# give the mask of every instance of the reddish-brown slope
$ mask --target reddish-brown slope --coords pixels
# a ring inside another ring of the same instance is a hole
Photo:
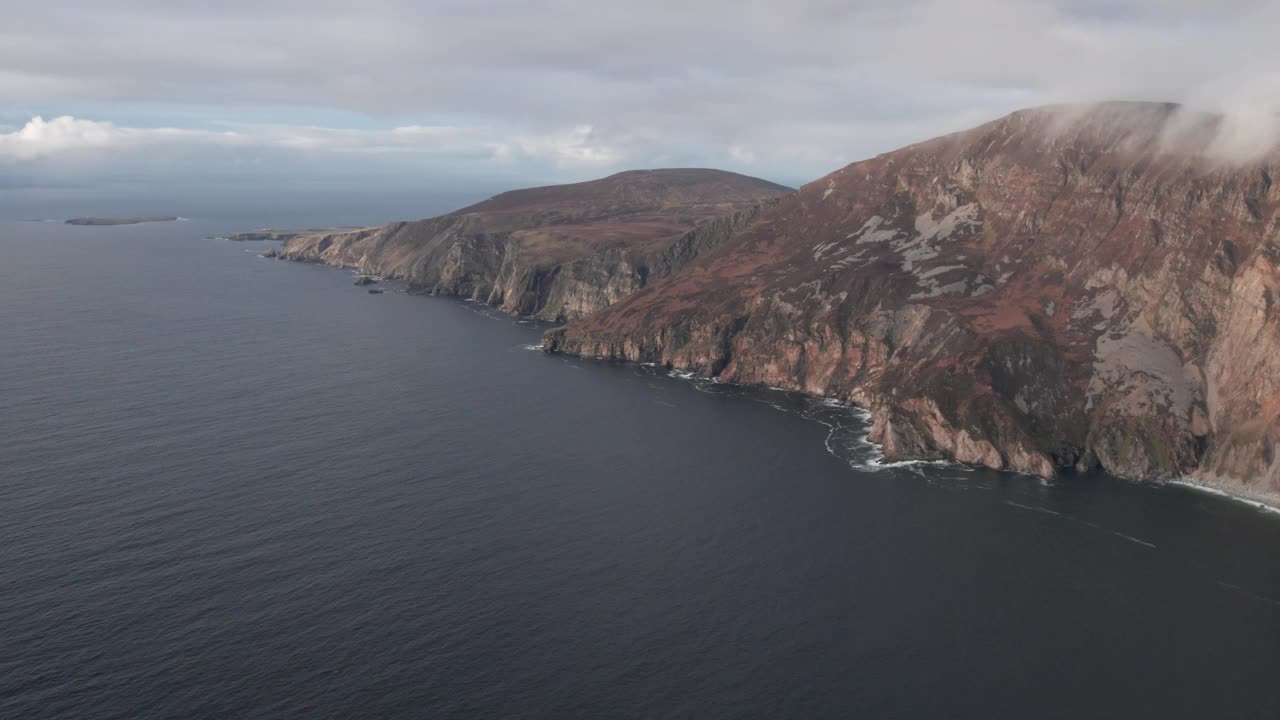
[[[1213,158],[1219,118],[1184,116],[1172,105],[1116,103],[1023,111],[977,128],[850,165],[801,189],[713,252],[607,310],[547,335],[548,349],[671,364],[741,382],[787,386],[864,403],[876,413],[875,435],[894,456],[938,455],[1050,476],[1059,465],[1094,466],[1132,477],[1165,478],[1189,473],[1243,492],[1280,493],[1280,422],[1280,296],[1277,159],[1272,153],[1243,165]]]

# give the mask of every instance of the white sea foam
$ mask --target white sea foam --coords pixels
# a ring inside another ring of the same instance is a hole
[[[1223,588],[1252,598],[1259,601],[1268,603],[1273,605],[1280,606],[1280,601],[1270,597],[1256,593],[1233,583],[1219,580],[1214,583]]]
[[[1188,479],[1163,481],[1163,484],[1187,488],[1192,490],[1217,496],[1231,500],[1270,514],[1280,515],[1280,508],[1258,500],[1243,496],[1234,494],[1221,489]]]
[[[1112,534],[1123,539],[1154,549],[1158,548],[1155,544],[1116,531],[1112,531]]]
[[[909,459],[911,460],[891,461],[880,461],[875,463],[875,468],[887,469],[917,467],[925,466],[934,467],[951,467],[956,469],[967,470],[968,468],[952,461],[944,459]]]
[[[1153,549],[1159,549],[1156,544],[1121,532],[1108,529],[1096,523],[1080,519],[1064,513],[1040,506],[1025,504],[1006,499],[1005,504],[1009,506],[1059,518],[1084,525],[1092,529],[1108,533],[1118,538]]]
[[[1005,500],[1005,504],[1015,507],[1031,511],[1037,512],[1054,516],[1063,517],[1063,513],[1038,506],[1028,505],[1009,500]]]
[[[779,411],[796,414],[825,426],[829,430],[824,440],[824,446],[829,454],[845,462],[853,469],[866,472],[900,469],[919,471],[927,467],[945,467],[968,471],[972,468],[944,459],[916,459],[885,461],[882,446],[869,439],[872,415],[868,409],[845,403],[834,397],[807,397],[811,403],[810,410],[798,410],[763,400],[757,400]],[[699,376],[691,371],[674,369],[667,372],[668,377],[691,381],[695,390],[706,393],[716,392],[713,387],[740,387],[730,383],[722,383],[719,379]],[[818,416],[819,412],[829,413],[842,410],[852,422],[847,423]],[[761,386],[765,390],[782,393],[801,393],[797,390],[776,386]],[[840,435],[845,431],[858,434],[840,439]],[[643,363],[644,366],[653,367],[653,363]]]

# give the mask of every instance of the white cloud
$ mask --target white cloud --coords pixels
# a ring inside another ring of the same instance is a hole
[[[65,115],[49,119],[37,116],[6,132],[0,127],[0,166],[10,179],[26,177],[35,184],[84,183],[123,176],[160,185],[204,175],[252,182],[267,177],[293,176],[301,180],[314,177],[379,179],[388,182],[407,176],[479,176],[504,177],[518,172],[547,183],[559,173],[591,175],[620,168],[625,152],[602,140],[588,124],[550,133],[528,134],[513,130],[466,128],[448,125],[403,125],[385,129],[358,129],[302,125],[238,123],[225,130],[134,127]],[[496,189],[519,183],[504,179]]]
[[[560,168],[587,167],[593,168],[614,166],[623,160],[623,154],[618,148],[610,146],[598,138],[591,125],[580,125],[568,131],[544,135],[528,136],[519,138],[516,143],[522,155],[529,158],[548,159]]]
[[[304,150],[351,153],[418,152],[437,152],[464,149],[477,143],[484,135],[480,130],[448,126],[407,125],[388,129],[356,129],[278,124],[241,124],[234,125],[237,131],[255,143]]]
[[[751,165],[755,160],[755,153],[739,145],[732,145],[726,150],[732,161],[744,165]]]
[[[386,129],[356,129],[276,124],[236,124],[234,130],[218,131],[170,128],[145,128],[120,126],[110,122],[63,116],[47,120],[37,115],[16,130],[0,133],[0,159],[30,160],[55,155],[70,155],[80,151],[128,151],[160,145],[231,146],[246,148],[275,148],[318,153],[450,152],[485,151],[498,147],[509,148],[514,144],[522,157],[548,159],[559,165],[601,166],[615,162],[621,157],[617,151],[596,141],[588,124],[557,133],[533,136],[514,136],[505,142],[498,142],[480,130],[448,126],[407,125]]]
[[[137,128],[119,127],[112,123],[82,119],[69,116],[60,116],[48,120],[36,115],[18,130],[0,134],[0,158],[29,160],[55,154],[63,154],[89,150],[108,150],[166,143],[196,142],[210,144],[227,144],[241,142],[245,138],[233,132],[220,133],[172,128]]]
[[[164,108],[143,124],[183,125],[164,114],[175,108],[219,109],[232,122],[265,105],[288,123],[272,127],[228,125],[247,146],[313,154],[412,157],[422,173],[438,170],[427,161],[448,156],[533,181],[564,179],[624,165],[736,163],[769,178],[800,183],[857,159],[997,116],[1019,107],[1059,101],[1122,99],[1190,101],[1209,109],[1231,109],[1238,132],[1223,134],[1226,145],[1250,145],[1279,106],[1280,45],[1272,37],[1280,22],[1280,4],[1273,0],[836,0],[475,0],[464,2],[401,0],[230,0],[216,4],[143,0],[66,0],[50,3],[14,3],[0,29],[0,98],[46,113],[115,117],[113,107]],[[349,130],[321,127],[315,116],[337,109],[393,130]],[[33,148],[57,146],[52,140],[23,145],[9,133],[0,134],[0,157],[33,157]],[[207,146],[215,140],[184,137],[172,147]],[[155,143],[161,131],[149,130],[128,142]],[[122,142],[122,127],[108,132],[107,148]],[[75,143],[89,144],[92,128],[85,128]]]

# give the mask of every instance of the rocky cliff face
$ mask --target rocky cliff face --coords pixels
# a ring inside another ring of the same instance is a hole
[[[714,170],[677,169],[627,172],[591,182],[514,191],[437,218],[350,231],[308,233],[289,238],[275,256],[287,259],[313,261],[407,281],[427,292],[473,298],[521,315],[531,315],[554,321],[577,318],[624,298],[654,279],[662,277],[723,240],[756,215],[761,207],[793,191],[755,178]]]
[[[1097,467],[1134,479],[1189,477],[1246,495],[1280,497],[1280,191],[1272,186],[1280,166],[1274,152],[1249,160],[1219,158],[1221,118],[1184,114],[1176,106],[1127,103],[1027,110],[983,126],[850,165],[785,198],[720,246],[604,311],[549,332],[543,344],[552,351],[666,364],[737,382],[783,386],[858,403],[874,412],[874,435],[889,457],[941,457],[1051,477],[1062,467]]]

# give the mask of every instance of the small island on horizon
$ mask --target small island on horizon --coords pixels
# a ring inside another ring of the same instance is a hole
[[[99,217],[82,217],[67,219],[64,224],[75,225],[98,226],[125,225],[152,222],[167,222],[180,220],[178,216],[158,216],[154,217],[121,217],[117,218]]]

